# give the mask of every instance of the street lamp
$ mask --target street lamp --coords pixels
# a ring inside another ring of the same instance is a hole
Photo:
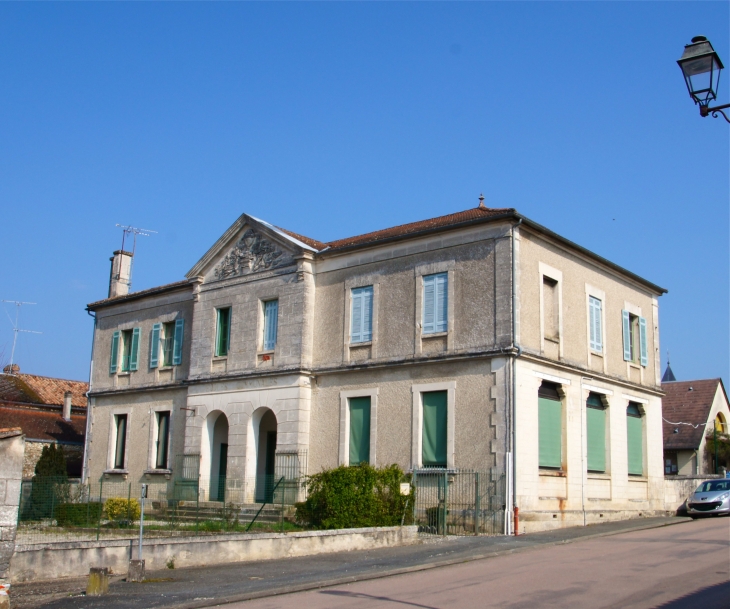
[[[708,106],[712,100],[716,100],[720,74],[724,67],[718,55],[707,38],[703,36],[695,36],[690,44],[686,45],[682,56],[677,62],[682,70],[690,96],[700,107],[700,114],[704,117],[711,113],[716,119],[718,113],[722,114],[726,121],[730,123],[728,118],[722,110],[730,107],[730,104],[713,107]]]

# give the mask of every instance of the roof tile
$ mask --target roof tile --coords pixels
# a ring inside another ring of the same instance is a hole
[[[704,435],[708,418],[717,389],[722,380],[717,378],[688,381],[667,382],[662,384],[662,389],[666,394],[662,399],[664,450],[670,450],[684,449],[694,450],[698,449]]]

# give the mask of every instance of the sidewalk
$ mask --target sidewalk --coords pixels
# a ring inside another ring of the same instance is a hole
[[[130,607],[191,609],[382,577],[475,560],[552,545],[573,542],[596,537],[689,522],[690,518],[664,517],[613,522],[585,527],[577,527],[516,537],[425,537],[422,544],[360,552],[348,552],[278,560],[148,572],[146,582],[141,584],[126,583],[123,576],[114,577],[108,595],[100,597],[84,597],[86,578],[42,583],[16,584],[11,589],[11,608],[16,609],[29,609],[40,607],[57,609],[88,608],[120,609]]]

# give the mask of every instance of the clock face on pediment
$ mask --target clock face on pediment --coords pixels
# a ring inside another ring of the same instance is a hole
[[[214,267],[212,274],[215,280],[222,280],[234,277],[247,275],[290,265],[295,263],[291,253],[281,248],[279,244],[267,238],[260,232],[250,227],[246,227],[242,234],[219,262]]]

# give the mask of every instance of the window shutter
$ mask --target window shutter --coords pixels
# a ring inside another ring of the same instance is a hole
[[[436,288],[436,309],[435,332],[446,332],[448,329],[448,275],[445,273],[436,276],[435,280]]]
[[[423,277],[424,295],[422,332],[425,334],[435,332],[435,276]]]
[[[140,333],[140,328],[134,328],[132,334],[132,340],[130,356],[130,363],[129,367],[130,371],[134,371],[138,370],[139,351]]]
[[[349,461],[349,465],[354,466],[364,462],[368,463],[370,459],[370,429],[371,401],[370,397],[359,397],[349,399],[350,418]]]
[[[372,341],[372,324],[373,302],[373,287],[365,287],[362,292],[362,341]]]
[[[629,475],[643,475],[643,422],[642,418],[629,414],[626,418],[627,423],[628,471]]]
[[[155,323],[152,328],[150,343],[150,348],[149,367],[152,369],[157,368],[159,364],[160,336],[162,325],[161,323]]]
[[[422,453],[422,462],[424,466],[439,467],[447,467],[447,423],[448,419],[447,396],[447,391],[437,391],[435,392],[427,392],[422,394],[423,412]]]
[[[264,350],[272,350],[275,348],[277,337],[278,300],[265,302],[264,342]]]
[[[112,336],[111,344],[110,365],[110,374],[114,374],[117,372],[118,366],[119,344],[121,335],[120,331],[115,331]]]
[[[622,310],[623,340],[624,361],[631,361],[631,341],[630,318],[630,313],[626,310]]]
[[[590,347],[595,351],[602,352],[602,301],[594,297],[589,297],[590,329]]]
[[[562,464],[562,403],[559,401],[538,397],[539,455],[539,467],[561,468]]]
[[[175,327],[173,349],[173,365],[180,365],[182,362],[182,353],[184,334],[184,319],[177,319],[175,323]]]
[[[362,321],[363,295],[359,289],[355,289],[351,291],[352,302],[351,323],[351,343],[363,342],[362,332],[363,334]]]
[[[647,336],[646,319],[642,317],[639,318],[640,342],[640,353],[641,365],[645,367],[648,363]]]
[[[586,409],[587,443],[587,467],[588,471],[599,472],[605,472],[605,457],[606,453],[605,444],[605,409],[601,406],[593,405],[589,402]]]

